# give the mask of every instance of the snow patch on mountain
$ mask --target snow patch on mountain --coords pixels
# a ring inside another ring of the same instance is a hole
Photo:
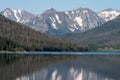
[[[119,15],[120,15],[120,11],[118,10],[111,9],[108,9],[104,10],[98,13],[98,17],[99,16],[105,20],[106,21],[108,21],[114,19]]]
[[[70,13],[66,11],[65,14],[69,14]]]
[[[88,13],[88,11],[87,10],[83,10],[83,14]]]
[[[60,23],[61,25],[62,22],[60,20],[58,15],[56,14],[55,16],[59,24]]]
[[[18,23],[20,21],[20,17],[18,17],[17,13],[19,12],[16,10],[14,10],[14,15]]]
[[[73,28],[69,28],[70,31],[73,32],[76,30]]]
[[[54,24],[56,23],[52,23],[54,29],[58,29],[56,25]]]
[[[81,17],[76,17],[75,20],[75,22],[76,20],[80,27],[81,26],[82,27],[83,26],[83,22],[81,21],[83,21]]]

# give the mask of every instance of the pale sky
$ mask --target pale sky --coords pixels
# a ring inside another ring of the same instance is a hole
[[[59,11],[66,11],[75,9],[83,7],[81,8],[90,8],[92,10],[97,12],[108,8],[119,9],[120,9],[120,0],[0,0],[0,11],[1,11],[6,8],[17,9],[22,9],[32,13],[35,13],[36,14],[44,12],[46,10],[51,7],[52,8],[53,8]]]

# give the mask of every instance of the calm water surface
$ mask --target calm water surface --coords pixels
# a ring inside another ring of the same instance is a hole
[[[5,53],[9,53],[12,54],[10,53],[23,54],[120,54],[120,52],[3,52]]]
[[[80,60],[75,60],[77,61],[69,62],[67,63],[62,65],[58,64],[57,64],[53,66],[51,66],[47,68],[43,68],[39,70],[29,74],[21,76],[15,79],[15,80],[117,80],[117,78],[115,79],[112,77],[111,78],[111,74],[107,72],[101,71],[99,70],[99,66],[103,66],[102,64],[96,64],[99,65],[90,69],[88,69],[89,67],[90,66],[88,65],[88,67],[83,67],[85,66],[83,64],[88,64],[89,64],[93,65],[95,64],[91,64],[92,62],[90,63],[89,60],[87,60],[85,62],[84,60],[82,65]],[[55,53],[51,52],[32,52],[28,53],[30,52],[26,52],[24,53],[30,54],[119,54],[119,52],[75,52],[77,53],[69,52],[71,53],[63,52],[53,52]],[[103,59],[98,59],[98,62],[102,60]],[[102,73],[100,72],[104,72],[104,74]],[[97,68],[94,70],[92,69]],[[109,71],[112,72],[112,71],[113,70]],[[23,53],[19,53],[22,54],[23,54]],[[103,63],[106,64],[108,63]],[[95,62],[97,63],[97,61]],[[113,64],[114,66],[114,63]],[[104,70],[104,67],[103,68]]]

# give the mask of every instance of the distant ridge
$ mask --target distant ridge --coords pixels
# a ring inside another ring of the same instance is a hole
[[[119,16],[113,20],[107,22],[102,25],[102,26],[92,29],[91,30],[79,33],[69,34],[68,34],[63,37],[72,41],[77,42],[83,45],[85,45],[89,47],[92,47],[92,49],[105,48],[106,46],[106,49],[109,48],[113,51],[116,49],[118,49],[119,52],[120,50],[120,45],[119,47],[120,43],[120,34],[119,36],[120,32],[120,16]]]

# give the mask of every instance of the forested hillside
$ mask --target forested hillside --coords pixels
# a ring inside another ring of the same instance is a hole
[[[117,49],[119,52],[120,48],[120,45],[119,47],[120,43],[120,16],[117,17],[117,18],[106,23],[99,27],[83,32],[79,33],[69,34],[65,35],[64,38],[71,40],[71,41],[79,43],[88,47],[89,47],[94,50],[97,49],[104,49],[104,48],[108,49],[108,48],[112,50],[110,51],[114,51],[114,49]]]
[[[1,15],[0,16],[0,50],[11,51],[81,51],[86,50],[77,45],[68,41],[60,39],[50,36],[48,36],[39,32],[36,31],[23,25],[7,19]]]

